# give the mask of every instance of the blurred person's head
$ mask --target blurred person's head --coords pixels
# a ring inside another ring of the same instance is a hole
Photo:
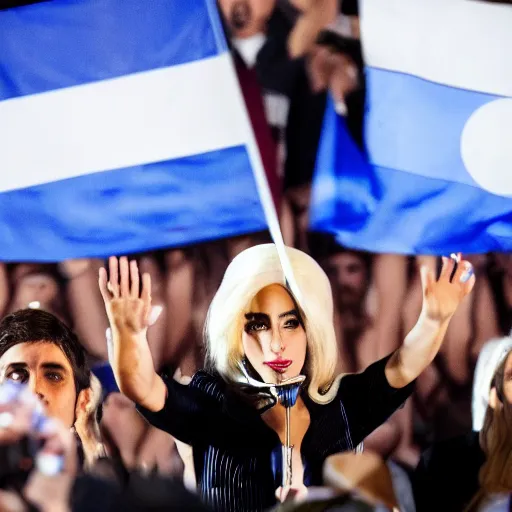
[[[500,410],[508,406],[512,406],[512,348],[509,348],[507,353],[497,368],[493,379],[491,385],[489,404],[490,409],[495,411]]]
[[[213,512],[212,508],[205,504],[197,494],[187,490],[181,481],[157,475],[148,475],[132,472],[129,478],[129,484],[117,495],[117,499],[112,503],[110,510],[121,510],[124,512],[180,512],[186,510],[201,512]],[[92,501],[89,506],[94,506]]]
[[[500,270],[504,272],[508,277],[512,277],[512,253],[495,253],[495,259],[497,264]]]
[[[266,31],[266,24],[272,13],[275,7],[276,0],[218,0],[219,5],[223,16],[232,35],[236,38],[248,38]]]
[[[481,502],[484,498],[496,493],[512,492],[512,348],[498,367],[491,383],[489,402],[480,436],[480,440],[486,459],[479,473],[480,490],[475,499],[473,505]]]
[[[73,427],[78,418],[86,413],[90,398],[90,372],[86,359],[85,351],[75,334],[68,327],[52,314],[38,309],[24,309],[15,312],[2,319],[0,323],[0,381],[10,380],[26,384],[40,399],[47,415],[57,418],[69,427]]]
[[[484,419],[489,406],[489,402],[491,395],[496,388],[493,384],[497,370],[506,358],[512,347],[512,337],[502,337],[504,338],[494,339],[487,342],[480,351],[475,369],[473,384],[472,409],[473,431],[480,431],[484,423]]]
[[[368,291],[370,275],[368,256],[357,251],[345,250],[341,250],[331,255],[325,260],[324,267],[332,282],[335,293],[335,298],[338,309],[341,313],[345,310],[355,310],[362,307]]]
[[[11,305],[7,308],[9,313],[22,309],[28,308],[45,310],[56,316],[65,323],[69,323],[69,316],[66,311],[61,285],[61,277],[54,267],[48,265],[26,264],[20,264],[15,267],[11,275],[12,291]]]
[[[399,510],[399,500],[394,488],[393,474],[388,466],[381,456],[370,451],[365,451],[358,453],[349,452],[332,455],[326,459],[323,469],[323,476],[324,484],[335,490],[361,497],[369,504],[381,507],[386,510]]]

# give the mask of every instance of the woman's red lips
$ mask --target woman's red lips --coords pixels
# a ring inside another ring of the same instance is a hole
[[[273,361],[263,363],[268,366],[273,370],[279,373],[284,373],[288,367],[292,364],[291,360],[278,359]]]

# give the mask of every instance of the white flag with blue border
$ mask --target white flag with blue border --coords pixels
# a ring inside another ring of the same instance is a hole
[[[374,252],[445,254],[460,250],[467,253],[512,250],[512,58],[512,6],[471,0],[362,0],[361,17],[362,40],[366,65],[367,99],[365,126],[366,157],[354,144],[347,132],[344,119],[336,115],[331,103],[327,110],[314,183],[311,221],[312,229],[334,233],[341,244]]]
[[[182,245],[268,229],[258,192],[266,181],[214,0],[55,0],[0,11],[0,260],[52,260],[133,252],[168,246]]]

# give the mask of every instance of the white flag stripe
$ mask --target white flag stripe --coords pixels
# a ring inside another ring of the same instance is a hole
[[[445,85],[502,96],[512,96],[512,61],[508,55],[512,46],[512,6],[486,3],[474,0],[362,0],[362,35],[366,64],[373,67],[410,74]]]
[[[238,85],[228,53],[220,56],[187,64],[0,102],[0,191],[6,191],[97,172],[198,154],[245,143],[249,137],[250,125],[234,98],[238,93]]]

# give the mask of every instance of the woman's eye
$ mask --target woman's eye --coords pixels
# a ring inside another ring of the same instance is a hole
[[[300,323],[297,319],[289,319],[285,324],[285,328],[291,329],[295,329],[299,327]]]
[[[247,324],[245,330],[246,328],[246,332],[252,332],[261,331],[265,329],[266,329],[266,324],[262,322],[252,322],[248,324]]]

